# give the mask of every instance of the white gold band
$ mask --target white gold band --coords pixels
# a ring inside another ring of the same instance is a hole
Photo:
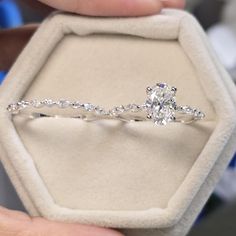
[[[21,101],[9,105],[7,109],[13,116],[20,113],[25,114],[32,118],[43,117],[63,117],[78,118],[89,121],[104,119],[117,119],[123,121],[142,121],[153,120],[155,124],[162,125],[172,122],[190,123],[198,120],[202,120],[206,115],[198,109],[187,106],[177,106],[175,100],[175,96],[177,89],[166,84],[161,84],[159,83],[152,88],[148,87],[147,92],[148,97],[145,103],[141,105],[131,104],[118,106],[107,110],[99,106],[94,105],[90,103],[82,103],[78,101],[71,101],[63,99],[60,99],[56,101],[51,99],[25,101]],[[73,111],[65,114],[59,112],[58,114],[58,109],[70,109]],[[53,108],[57,110],[54,111],[50,109],[50,113],[48,108]]]

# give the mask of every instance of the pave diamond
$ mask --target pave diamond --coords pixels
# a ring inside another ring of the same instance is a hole
[[[117,119],[121,121],[145,121],[149,119],[153,121],[157,125],[165,125],[171,122],[179,122],[187,124],[198,120],[202,120],[206,116],[203,112],[196,108],[188,105],[182,106],[176,104],[176,96],[177,88],[169,86],[165,83],[159,83],[152,87],[148,87],[146,91],[147,95],[146,101],[141,104],[132,104],[116,106],[108,110],[96,105],[89,103],[82,103],[78,101],[71,101],[63,99],[56,100],[48,99],[48,98],[41,100],[21,101],[8,105],[7,110],[12,114],[18,114],[23,110],[28,108],[37,108],[37,109],[46,107],[49,108],[54,106],[61,109],[70,108],[78,110],[76,118],[81,118],[88,121],[99,119]],[[31,113],[31,118],[42,117],[57,117],[57,114],[48,114],[42,113],[36,111],[36,112]],[[65,114],[66,117],[71,115]]]
[[[84,109],[87,111],[91,111],[95,110],[95,106],[93,104],[89,103],[84,103],[86,104],[83,104]]]
[[[77,109],[82,107],[82,105],[79,101],[75,101],[71,103],[73,104],[71,105],[73,109]]]
[[[31,103],[34,108],[39,108],[43,107],[43,105],[41,101],[34,99],[36,100],[32,100]]]
[[[51,99],[44,99],[41,103],[46,106],[50,107],[54,105],[54,101]]]
[[[10,112],[17,112],[19,110],[19,106],[16,104],[10,104],[9,106],[8,104],[7,110]]]
[[[68,108],[70,105],[70,101],[63,99],[61,99],[57,102],[59,103],[57,103],[60,108]]]
[[[136,104],[128,104],[125,108],[126,111],[130,111],[136,113],[134,112],[138,112],[142,110],[141,106]]]
[[[97,106],[96,105],[95,110],[96,114],[99,115],[107,115],[107,113],[104,108]]]
[[[122,104],[121,106],[115,107],[111,110],[109,111],[110,115],[115,116],[122,114],[124,111],[125,113],[125,108]]]
[[[168,86],[167,84],[161,83],[151,88],[149,87],[147,90],[147,95],[148,97],[145,105],[147,110],[148,116],[150,118],[154,121],[155,124],[160,125],[165,125],[170,122],[174,120],[175,115],[176,99],[175,100],[176,89],[173,87]]]

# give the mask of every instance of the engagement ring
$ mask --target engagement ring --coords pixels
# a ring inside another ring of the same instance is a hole
[[[89,121],[104,119],[115,119],[127,122],[132,121],[152,121],[157,125],[165,125],[172,122],[190,123],[196,121],[201,120],[206,116],[203,112],[196,108],[188,106],[181,106],[176,104],[176,98],[177,88],[164,83],[157,83],[155,86],[146,88],[146,99],[143,104],[130,104],[117,106],[111,109],[105,109],[99,106],[88,103],[82,103],[79,101],[71,101],[63,99],[55,100],[49,99],[25,101],[21,101],[8,105],[7,110],[13,115],[20,114],[20,113],[29,115],[30,118],[47,117],[61,117],[78,118]],[[58,112],[58,109],[70,109],[70,112]]]

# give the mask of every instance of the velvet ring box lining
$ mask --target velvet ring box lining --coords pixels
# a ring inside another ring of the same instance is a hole
[[[0,130],[1,140],[1,154],[2,160],[25,206],[32,215],[39,215],[56,220],[94,224],[107,227],[128,228],[162,228],[173,227],[186,213],[194,199],[213,170],[218,159],[225,155],[224,164],[219,167],[222,172],[234,150],[233,146],[236,116],[231,94],[232,90],[229,79],[208,48],[203,32],[193,17],[180,11],[165,10],[161,15],[135,18],[92,18],[58,13],[48,18],[39,29],[15,64],[1,90],[1,113],[0,118],[4,125]],[[20,99],[44,98],[78,100],[110,107],[121,104],[142,103],[145,99],[145,87],[162,81],[178,87],[177,98],[179,104],[195,106],[201,108],[206,114],[206,119],[192,125],[174,124],[164,127],[154,126],[151,122],[131,123],[124,123],[113,121],[85,122],[80,120],[63,118],[43,118],[32,120],[16,115],[13,120],[3,107]],[[210,190],[199,201],[203,204],[209,194]],[[214,181],[218,178],[221,171],[217,171]]]

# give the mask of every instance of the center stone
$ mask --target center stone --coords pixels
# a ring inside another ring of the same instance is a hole
[[[147,97],[146,106],[148,117],[152,118],[155,124],[160,125],[165,125],[173,120],[175,116],[176,98],[175,99],[176,92],[176,88],[168,86],[167,84],[161,83],[151,88],[148,88],[147,93],[148,99]]]

